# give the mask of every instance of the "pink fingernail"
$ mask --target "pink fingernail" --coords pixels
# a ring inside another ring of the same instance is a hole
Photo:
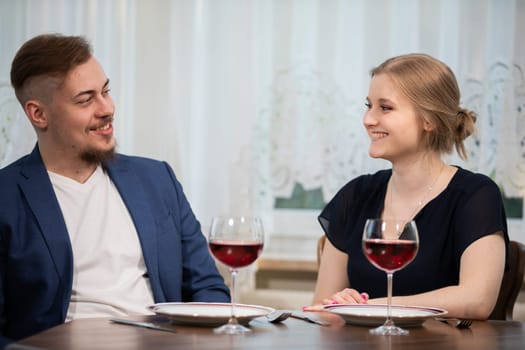
[[[368,297],[369,296],[365,293],[362,293],[360,294],[363,299],[362,305],[363,304],[369,304],[367,303]]]

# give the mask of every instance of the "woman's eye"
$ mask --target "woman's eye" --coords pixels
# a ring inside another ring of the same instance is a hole
[[[365,105],[367,109],[371,109],[372,106],[371,103],[367,102],[365,102]]]
[[[383,105],[382,104],[381,109],[384,111],[389,111],[393,109],[392,107]]]

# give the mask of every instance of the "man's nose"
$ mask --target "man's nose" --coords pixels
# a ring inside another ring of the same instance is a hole
[[[112,98],[109,96],[99,96],[97,99],[97,110],[96,112],[97,116],[104,117],[104,116],[113,115],[114,113],[114,104]]]

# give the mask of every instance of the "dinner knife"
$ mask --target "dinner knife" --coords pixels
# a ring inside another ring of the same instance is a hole
[[[110,321],[116,323],[135,326],[140,327],[157,330],[164,331],[172,332],[176,332],[175,328],[168,327],[164,327],[154,323],[142,321],[131,320],[125,319],[111,318]]]
[[[290,317],[302,320],[307,322],[312,323],[323,326],[327,326],[331,325],[327,322],[301,314],[292,313],[290,316]]]

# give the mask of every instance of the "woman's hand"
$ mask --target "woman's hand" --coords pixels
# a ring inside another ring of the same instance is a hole
[[[322,302],[323,305],[332,304],[366,304],[369,298],[368,293],[359,293],[356,289],[346,288],[341,291],[334,294],[328,298],[323,299]]]
[[[320,264],[313,301],[313,306],[304,307],[305,311],[322,310],[323,305],[338,304],[362,304],[367,303],[369,297],[367,293],[361,293],[354,289],[347,287],[351,285],[348,279],[347,269],[348,261],[348,255],[334,247],[331,242],[327,239],[325,243]]]
[[[368,304],[369,295],[366,293],[360,293],[354,289],[346,288],[341,291],[334,294],[328,298],[323,299],[321,305],[304,306],[302,311],[323,311],[323,305],[348,304]]]

